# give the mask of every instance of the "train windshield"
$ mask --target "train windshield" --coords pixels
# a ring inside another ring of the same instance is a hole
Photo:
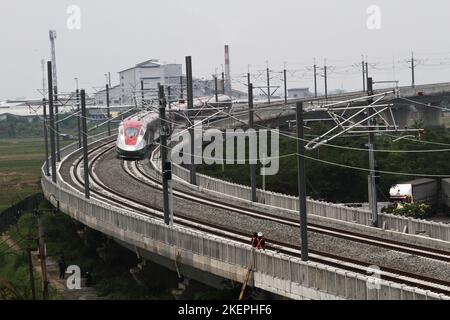
[[[139,131],[137,130],[139,129],[132,127],[130,127],[125,130],[125,135],[128,137],[133,138],[137,136]]]

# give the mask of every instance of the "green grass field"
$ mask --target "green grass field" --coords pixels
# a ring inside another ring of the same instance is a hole
[[[43,163],[45,156],[44,142],[42,138],[21,138],[19,139],[3,139],[0,143],[0,211],[5,209],[24,198],[37,192],[40,190],[40,169]],[[61,146],[67,145],[67,141],[61,141]]]

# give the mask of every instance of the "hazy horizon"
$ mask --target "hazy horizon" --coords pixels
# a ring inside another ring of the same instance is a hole
[[[320,0],[306,3],[298,1],[243,1],[231,0],[226,2],[169,0],[162,2],[130,0],[125,2],[74,0],[45,0],[37,1],[16,0],[1,3],[0,36],[2,43],[0,71],[3,76],[1,80],[0,98],[4,99],[17,97],[38,98],[37,88],[42,87],[41,59],[50,60],[50,44],[48,32],[51,28],[57,31],[56,48],[59,91],[73,90],[75,86],[74,78],[78,76],[80,87],[92,92],[105,84],[104,73],[111,72],[113,85],[118,83],[117,72],[151,58],[170,63],[184,63],[184,57],[191,54],[193,61],[193,72],[195,77],[211,78],[216,70],[220,73],[224,58],[223,45],[230,44],[232,83],[237,88],[245,79],[240,76],[249,70],[255,76],[269,64],[271,70],[281,71],[286,63],[289,87],[308,87],[313,90],[312,71],[305,67],[311,67],[315,57],[320,67],[326,57],[329,67],[329,91],[340,89],[352,90],[362,87],[362,76],[356,64],[361,62],[361,54],[367,55],[375,79],[400,81],[400,85],[409,85],[411,77],[407,61],[413,50],[418,60],[415,83],[445,82],[450,80],[445,73],[450,67],[450,45],[442,39],[450,24],[447,15],[450,5],[447,1],[437,0],[432,3],[423,1],[351,0],[341,2]],[[381,30],[368,30],[366,22],[369,17],[366,11],[370,5],[378,5],[381,10]],[[81,10],[81,30],[69,30],[66,25],[69,15],[66,8],[76,4]],[[323,77],[318,77],[318,89],[323,92]],[[272,81],[276,84],[281,74],[274,72]],[[261,85],[266,80],[260,76]]]

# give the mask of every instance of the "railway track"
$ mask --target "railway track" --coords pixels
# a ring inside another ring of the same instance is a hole
[[[163,213],[160,208],[149,206],[149,204],[137,199],[132,198],[119,193],[104,184],[100,180],[95,174],[93,169],[98,160],[112,149],[109,142],[90,150],[90,154],[91,160],[89,164],[89,173],[92,181],[91,192],[97,197],[107,202],[138,213],[158,219],[162,219]],[[380,270],[380,275],[383,280],[399,283],[443,294],[450,296],[450,282],[445,281],[390,268],[382,267]],[[174,223],[190,228],[195,228],[196,230],[215,235],[233,241],[240,243],[248,244],[249,240],[249,235],[241,232],[195,219],[183,217],[182,212],[174,212]],[[371,264],[353,259],[340,257],[332,254],[311,250],[310,253],[310,260],[315,262],[366,275]],[[268,243],[267,249],[293,256],[300,257],[301,253],[297,246],[270,239],[267,239]],[[74,165],[70,176],[74,179],[81,188],[85,185],[81,175],[80,165],[83,159],[80,156]],[[130,172],[127,172],[132,178],[149,187],[159,189],[158,186],[152,185],[148,182],[144,182]],[[444,259],[445,257],[440,253],[441,257],[437,257],[438,252],[434,252],[434,259]],[[236,207],[232,208],[227,204],[229,210],[242,210],[242,208]],[[122,162],[123,169],[127,171],[126,166],[131,164]],[[283,220],[283,218],[271,216],[270,219],[279,219]],[[316,232],[331,232],[331,230],[319,230]],[[284,221],[285,224],[291,224],[295,221]],[[415,248],[415,254],[419,254],[419,248]],[[379,239],[371,239],[370,241],[379,241]],[[261,213],[255,212],[253,213],[261,215]],[[351,237],[357,237],[354,233]],[[253,210],[244,209],[248,212]]]
[[[343,231],[337,228],[310,223],[308,223],[308,231],[319,233],[343,239],[371,245],[375,245],[386,249],[398,251],[404,253],[417,255],[445,262],[450,262],[450,251],[447,251],[410,244],[406,245],[400,242],[350,231]],[[233,204],[217,200],[212,201],[211,199],[201,195],[178,190],[174,188],[174,195],[180,198],[235,212],[251,217],[277,222],[286,225],[296,227],[300,227],[300,222],[296,219],[283,217],[254,209],[244,208],[237,206]],[[156,187],[162,190],[162,183],[154,177],[151,176],[143,170],[142,165],[138,160],[134,162],[123,165],[125,171],[134,179],[151,187]]]

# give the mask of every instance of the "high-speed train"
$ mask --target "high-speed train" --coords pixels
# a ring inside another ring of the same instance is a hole
[[[119,126],[118,131],[118,135],[116,143],[116,147],[117,157],[123,159],[143,159],[147,156],[154,141],[159,138],[158,119],[158,114],[154,112],[142,112],[122,121]]]
[[[128,160],[142,160],[148,156],[151,148],[159,138],[159,113],[151,111],[143,111],[124,120],[120,123],[118,130],[118,136],[116,142],[116,150],[118,158]],[[200,109],[208,105],[215,106],[224,106],[231,103],[231,99],[227,96],[219,94],[217,103],[214,97],[200,97],[194,99],[194,109]],[[169,110],[181,114],[187,111],[187,105],[185,101],[180,101],[172,104]]]

